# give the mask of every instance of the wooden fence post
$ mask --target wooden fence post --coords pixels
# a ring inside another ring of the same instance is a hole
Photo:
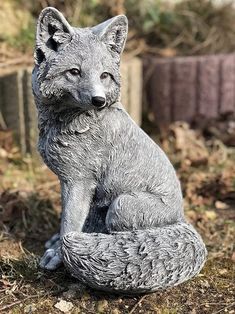
[[[121,97],[121,101],[123,105],[135,122],[139,125],[141,124],[142,112],[142,61],[138,58],[133,58],[129,60],[124,60],[121,64],[121,74],[122,78]]]
[[[14,133],[16,141],[19,144],[22,154],[26,154],[25,130],[24,102],[23,93],[23,76],[24,70],[19,70],[12,73],[8,74],[3,77],[0,77],[1,93],[0,109],[5,121],[8,128],[14,130]]]
[[[31,80],[32,68],[26,68],[24,72],[23,81],[24,104],[25,124],[25,131],[26,147],[26,151],[32,155],[33,156],[34,156],[37,150],[38,127],[37,124],[37,112],[36,107],[34,102],[34,98],[32,92],[32,85]]]

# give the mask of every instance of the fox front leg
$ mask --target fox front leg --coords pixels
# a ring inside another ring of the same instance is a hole
[[[60,238],[57,238],[53,245],[48,248],[45,253],[41,259],[40,263],[40,267],[49,270],[53,270],[59,267],[62,263],[61,246],[60,239],[66,234],[73,231],[80,232],[82,231],[84,225],[88,215],[95,188],[95,185],[89,180],[82,180],[77,183],[73,183],[61,182],[62,211],[61,223]]]

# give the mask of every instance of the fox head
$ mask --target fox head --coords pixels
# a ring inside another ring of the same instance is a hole
[[[109,106],[119,100],[120,96],[120,74],[119,70],[120,62],[120,57],[124,47],[127,35],[128,27],[127,18],[123,15],[119,15],[93,27],[89,28],[73,28],[59,11],[51,7],[47,7],[40,14],[37,25],[35,53],[35,67],[33,73],[33,89],[35,97],[44,105],[52,105],[58,108],[76,107],[83,111]]]

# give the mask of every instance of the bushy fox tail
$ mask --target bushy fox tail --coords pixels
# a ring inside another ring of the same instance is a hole
[[[177,285],[189,279],[199,273],[204,264],[207,253],[205,246],[200,236],[190,224],[184,223],[179,223],[149,230],[142,230],[123,232],[118,232],[110,234],[94,233],[80,233],[72,232],[63,237],[62,250],[64,263],[72,275],[91,287],[102,290],[115,292],[130,293],[134,294],[154,291]]]

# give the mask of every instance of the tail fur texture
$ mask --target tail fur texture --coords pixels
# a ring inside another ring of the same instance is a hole
[[[193,227],[193,226],[187,223],[178,223],[154,229],[119,232],[110,234],[94,233],[82,233],[70,232],[64,236],[62,246],[62,251],[64,263],[73,276],[93,288],[102,290],[122,293],[135,294],[151,292],[180,284],[198,274],[204,264],[207,253],[205,246],[200,236]]]

